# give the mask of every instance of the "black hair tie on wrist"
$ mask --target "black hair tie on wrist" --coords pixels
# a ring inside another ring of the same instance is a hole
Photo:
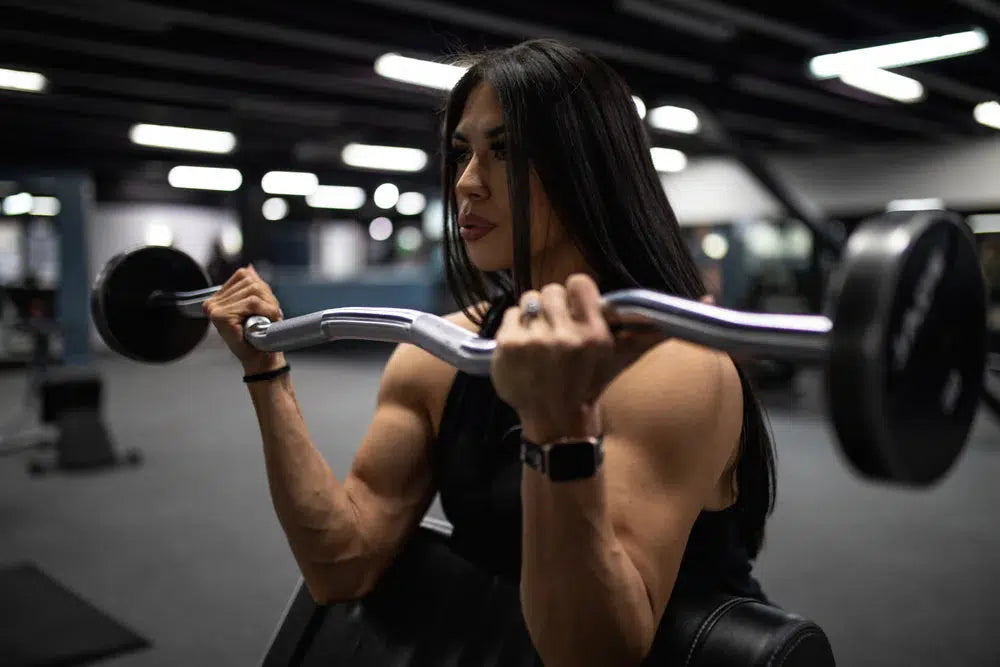
[[[249,383],[270,380],[290,372],[290,365],[286,363],[283,367],[262,373],[243,376],[243,383]]]

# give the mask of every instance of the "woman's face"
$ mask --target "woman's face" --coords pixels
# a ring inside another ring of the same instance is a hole
[[[452,136],[449,159],[454,162],[456,171],[455,195],[461,235],[471,262],[481,271],[498,271],[513,267],[513,225],[506,167],[506,147],[502,111],[495,91],[489,84],[481,83],[469,95],[460,120]],[[530,193],[530,230],[532,265],[550,248],[566,240],[564,231],[533,168],[529,171]]]

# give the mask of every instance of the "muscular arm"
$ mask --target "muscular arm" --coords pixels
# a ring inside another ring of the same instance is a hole
[[[360,598],[373,587],[428,508],[434,495],[430,468],[429,449],[440,416],[434,410],[448,390],[455,373],[450,366],[413,345],[398,345],[383,372],[374,414],[348,474],[341,483],[312,442],[288,375],[273,382],[248,385],[260,425],[272,503],[310,594],[319,603]],[[445,318],[474,331],[472,323],[459,312]]]
[[[524,525],[521,591],[523,611],[532,639],[547,667],[570,665],[638,665],[650,650],[655,631],[668,602],[691,527],[715,487],[738,440],[741,421],[740,385],[730,362],[724,356],[680,342],[670,342],[657,347],[618,378],[602,395],[606,458],[602,472],[590,479],[556,484],[525,468],[522,486]],[[526,438],[545,440],[567,434],[548,432],[544,424],[524,425]]]
[[[296,400],[289,375],[275,382],[249,385],[262,434],[266,467],[273,505],[309,591],[318,603],[358,598],[369,591],[430,504],[433,496],[428,449],[435,429],[428,408],[428,393],[442,390],[440,385],[448,378],[446,364],[410,344],[397,346],[383,374],[373,419],[343,483],[339,481],[313,443]]]

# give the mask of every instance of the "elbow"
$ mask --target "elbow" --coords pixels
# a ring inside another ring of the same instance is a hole
[[[310,596],[315,603],[322,606],[356,600],[367,596],[376,586],[378,579],[373,567],[359,562],[347,563],[317,564],[304,565],[300,567],[304,584]]]

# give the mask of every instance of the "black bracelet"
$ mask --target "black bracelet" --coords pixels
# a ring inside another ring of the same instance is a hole
[[[283,367],[273,370],[256,374],[246,375],[242,378],[244,383],[249,383],[270,380],[290,372],[290,365],[286,363]]]

